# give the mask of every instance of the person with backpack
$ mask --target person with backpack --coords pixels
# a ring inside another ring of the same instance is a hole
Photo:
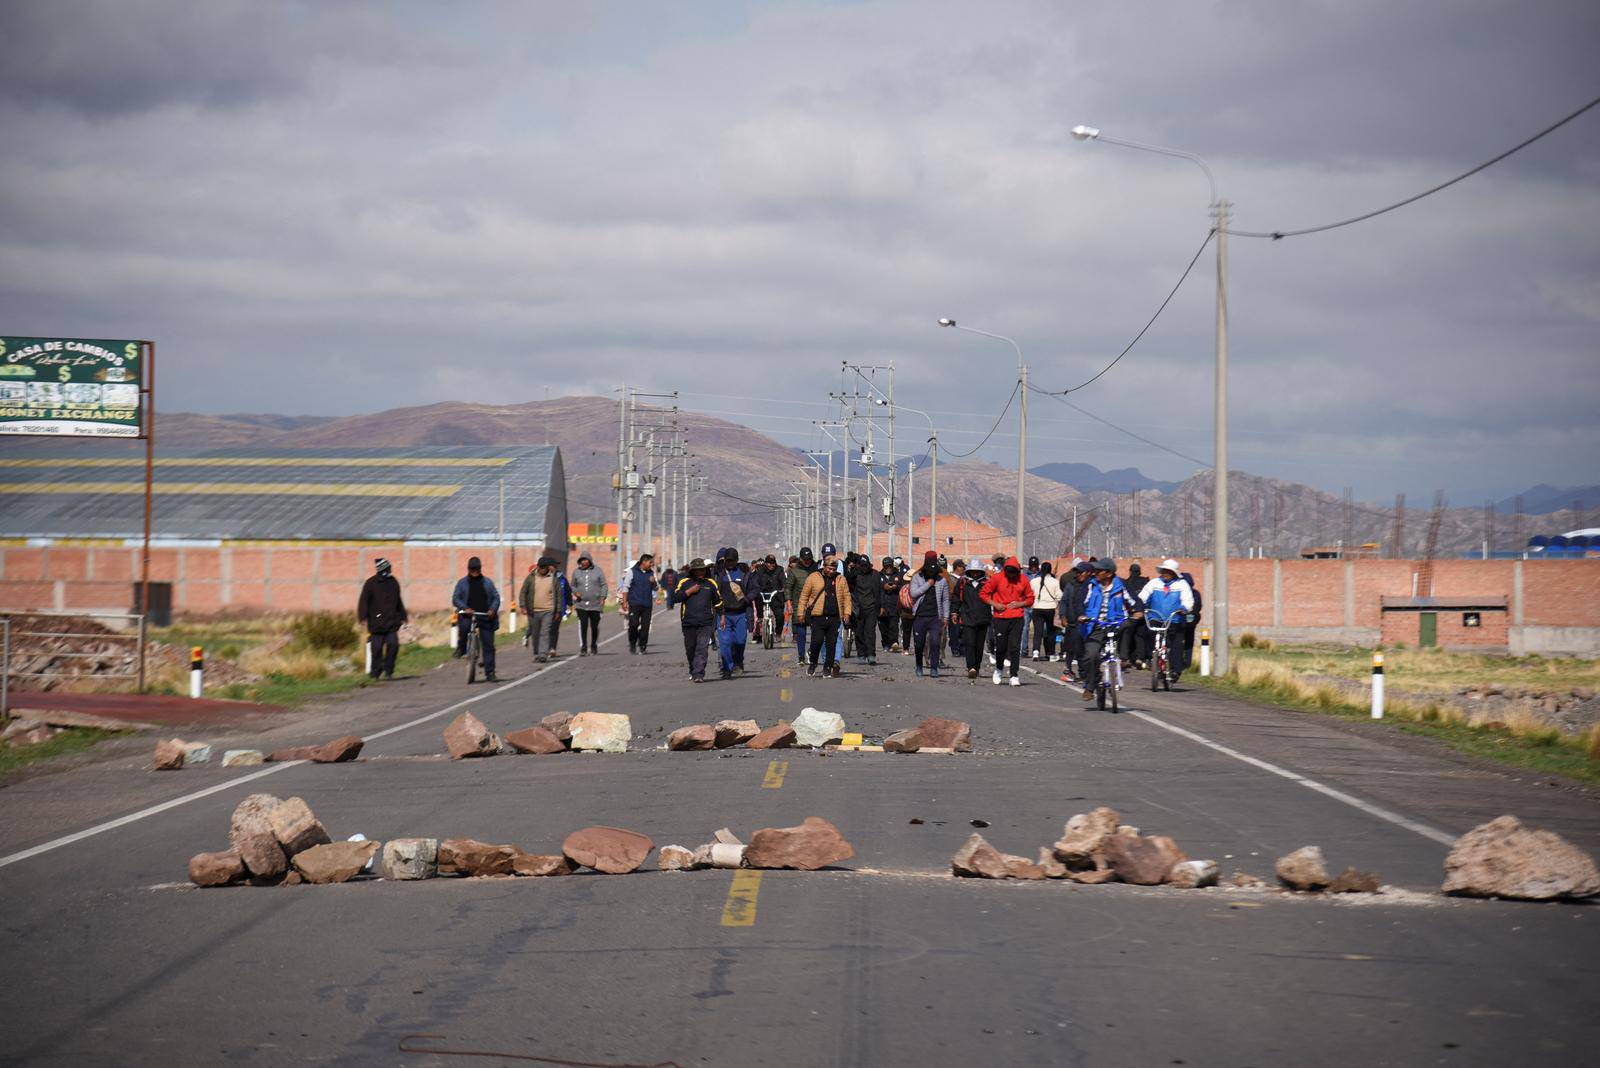
[[[924,673],[924,662],[926,658],[930,677],[939,678],[940,654],[943,641],[943,628],[949,616],[949,587],[941,575],[935,550],[928,550],[925,554],[923,565],[912,575],[910,584],[901,591],[902,603],[909,601],[912,620],[915,657],[915,675],[920,678]]]
[[[358,599],[358,622],[366,626],[369,632],[370,658],[370,678],[392,679],[399,647],[398,631],[410,619],[401,594],[400,583],[393,577],[391,561],[381,557],[374,560],[375,573],[365,581]]]
[[[720,656],[721,678],[726,679],[743,675],[751,602],[746,590],[749,580],[747,572],[739,562],[737,550],[731,547],[724,549],[713,580],[716,586],[720,602],[717,626],[717,642]]]
[[[654,556],[646,552],[624,576],[619,586],[618,599],[620,611],[628,618],[629,654],[646,654],[648,645],[656,591],[658,586],[654,573]]]
[[[822,567],[808,577],[796,606],[796,626],[806,625],[810,643],[808,675],[815,675],[819,654],[823,654],[824,677],[840,677],[840,667],[836,659],[838,638],[841,623],[851,621],[853,609],[849,583],[838,571],[838,560],[830,554],[824,556]]]
[[[994,684],[1001,684],[1003,670],[1009,669],[1011,686],[1021,686],[1019,679],[1022,637],[1028,610],[1034,602],[1033,591],[1016,557],[1008,557],[1000,573],[989,577],[982,590],[982,595],[992,608],[997,662],[993,677]]]
[[[717,615],[721,605],[717,586],[708,577],[708,567],[702,558],[690,560],[686,575],[680,578],[676,587],[669,593],[668,604],[678,604],[687,660],[691,678],[694,683],[703,683],[712,637],[717,625]]]

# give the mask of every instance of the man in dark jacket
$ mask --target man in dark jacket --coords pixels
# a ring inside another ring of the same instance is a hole
[[[654,556],[645,552],[623,578],[619,598],[620,609],[628,618],[628,630],[629,650],[631,654],[645,654],[647,650],[657,582],[654,572]]]
[[[1125,667],[1142,667],[1149,658],[1152,639],[1141,618],[1127,622],[1118,635],[1119,656]],[[1126,591],[1134,600],[1139,600],[1141,591],[1149,580],[1142,575],[1142,564],[1133,561],[1128,568],[1128,575],[1123,584]]]
[[[905,580],[894,558],[886,556],[882,560],[882,567],[880,573],[880,595],[876,612],[882,647],[885,652],[903,651],[900,641],[900,620],[901,608],[899,597],[901,587],[905,585]]]
[[[1056,624],[1063,628],[1063,668],[1061,676],[1062,681],[1077,681],[1077,665],[1083,656],[1084,648],[1083,634],[1077,624],[1079,618],[1083,613],[1088,584],[1093,580],[1095,565],[1093,560],[1079,562],[1069,571],[1063,584],[1063,593],[1057,609]]]
[[[811,547],[803,547],[800,552],[798,562],[790,565],[787,570],[785,591],[787,603],[792,609],[799,604],[800,595],[809,576],[818,570]],[[804,659],[807,654],[806,641],[806,624],[795,614],[793,632],[797,650],[797,659]]]
[[[856,655],[858,662],[875,665],[879,599],[881,594],[881,576],[873,569],[869,557],[863,554],[857,556],[850,582],[854,610],[853,623]]]
[[[709,580],[707,565],[703,559],[696,558],[690,562],[687,575],[679,579],[677,587],[669,594],[669,604],[679,604],[686,656],[692,680],[696,683],[704,682],[710,643],[715,630],[718,612],[722,606],[716,585]]]
[[[763,561],[754,567],[751,579],[755,617],[759,626],[769,598],[774,621],[773,636],[774,643],[781,639],[784,627],[787,577],[784,571],[778,567],[775,556],[769,554]]]
[[[714,578],[720,603],[717,625],[717,639],[720,657],[721,677],[725,679],[744,674],[744,659],[748,636],[748,628],[751,600],[747,589],[749,581],[748,572],[740,563],[737,550],[731,547],[724,550],[718,564]]]
[[[494,636],[497,629],[500,596],[493,582],[482,573],[480,558],[473,556],[467,562],[467,575],[458,581],[452,596],[452,607],[462,616],[456,657],[465,656],[471,630],[475,626],[479,633],[486,681],[496,682]]]
[[[370,658],[369,673],[373,679],[383,678],[392,679],[399,645],[398,631],[408,620],[408,614],[402,598],[400,584],[393,576],[390,561],[378,557],[375,561],[375,574],[365,581],[358,600],[358,619],[369,631]]]
[[[952,615],[959,615],[968,680],[975,680],[978,676],[986,642],[986,635],[992,620],[992,608],[980,595],[988,576],[984,569],[980,566],[966,569],[959,585],[955,590],[951,605]]]

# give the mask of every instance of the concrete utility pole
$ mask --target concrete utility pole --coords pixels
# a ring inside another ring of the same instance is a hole
[[[1228,580],[1227,362],[1228,358],[1227,316],[1227,240],[1232,204],[1221,196],[1210,168],[1199,156],[1188,152],[1106,136],[1096,127],[1077,125],[1069,132],[1078,141],[1094,140],[1187,160],[1197,165],[1205,174],[1211,190],[1210,214],[1215,221],[1216,261],[1215,404],[1214,424],[1213,557],[1212,590],[1204,592],[1212,613],[1213,651],[1213,673],[1220,676],[1226,674],[1229,665]]]

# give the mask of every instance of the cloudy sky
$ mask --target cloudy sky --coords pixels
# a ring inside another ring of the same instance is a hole
[[[1142,327],[1206,235],[1208,186],[1189,163],[1068,137],[1076,123],[1205,155],[1244,230],[1313,226],[1395,201],[1477,164],[1600,94],[1600,6],[1590,0],[1031,2],[306,3],[11,0],[0,11],[8,61],[0,69],[1,320],[5,333],[155,338],[164,409],[339,414],[451,399],[522,400],[638,384],[807,445],[843,359],[897,364],[899,398],[933,412],[949,449],[975,446],[1011,392],[1014,358],[1006,345],[934,326],[939,315],[1017,338],[1040,386],[1064,389],[1092,375]],[[1231,240],[1232,466],[1377,498],[1444,487],[1463,505],[1535,484],[1600,481],[1600,108],[1463,185],[1371,222],[1293,241]],[[1073,402],[1190,457],[1210,458],[1214,265],[1209,250],[1145,341]],[[1076,460],[1182,478],[1196,465],[1034,396],[1029,461]],[[1017,448],[1013,420],[979,454],[1006,463]]]

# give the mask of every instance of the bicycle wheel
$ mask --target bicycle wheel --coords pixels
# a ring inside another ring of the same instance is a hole
[[[1151,667],[1151,692],[1156,692],[1163,678],[1165,669],[1163,652],[1158,644]]]
[[[769,650],[773,648],[775,643],[775,636],[774,632],[776,628],[775,622],[772,616],[769,615],[763,618],[762,631],[762,643],[764,648]]]
[[[468,666],[468,675],[467,679],[468,685],[475,684],[480,656],[480,639],[475,629],[469,641]]]
[[[1100,679],[1096,689],[1096,705],[1098,710],[1104,710],[1106,706],[1107,693],[1111,688],[1109,684],[1108,670],[1104,662],[1102,662]]]

